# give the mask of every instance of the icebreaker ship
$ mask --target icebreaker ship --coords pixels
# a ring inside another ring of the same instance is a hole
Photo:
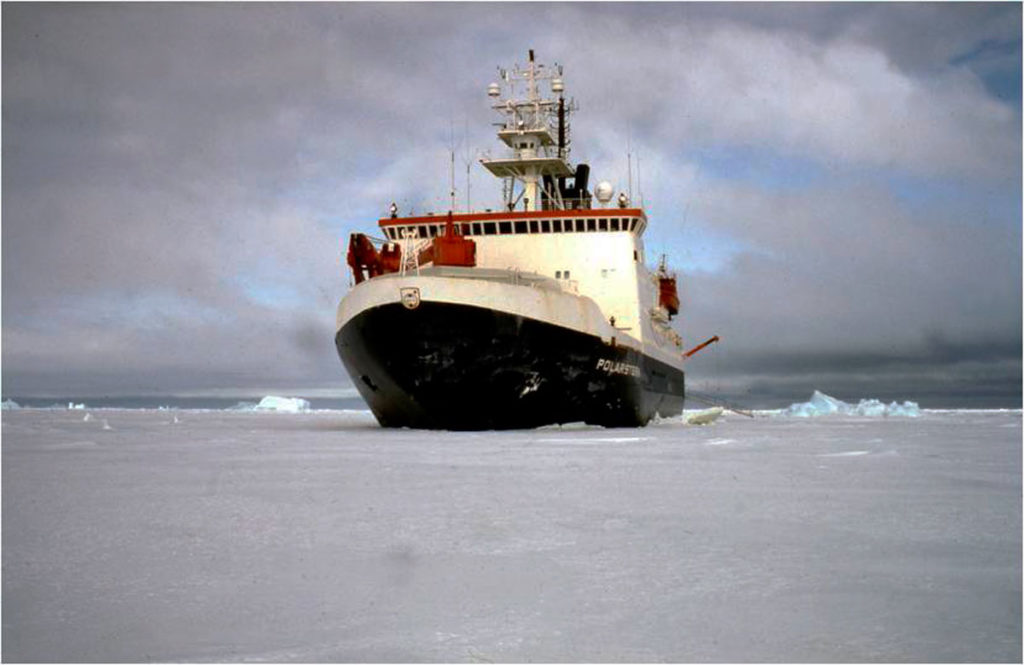
[[[351,234],[347,259],[355,283],[337,309],[336,348],[355,385],[382,426],[464,430],[523,428],[579,421],[607,426],[644,426],[655,416],[680,415],[684,406],[685,383],[683,342],[670,323],[680,310],[675,278],[663,264],[654,272],[646,267],[643,237],[649,223],[646,213],[605,181],[589,191],[589,166],[570,163],[569,117],[576,105],[565,99],[561,67],[536,63],[531,50],[527,65],[499,71],[501,81],[487,88],[493,107],[502,117],[497,133],[505,154],[481,159],[482,167],[503,181],[503,202],[493,210],[455,211],[439,214],[400,216],[396,204],[378,223],[383,239],[375,243],[367,234]]]

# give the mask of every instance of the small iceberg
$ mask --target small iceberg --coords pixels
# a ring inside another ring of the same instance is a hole
[[[816,390],[808,402],[795,403],[780,411],[777,415],[807,418],[831,415],[878,417],[898,416],[903,417],[919,417],[920,409],[917,403],[909,401],[899,404],[895,401],[887,405],[876,399],[863,399],[855,405],[842,401]]]
[[[79,403],[77,404],[73,402],[68,402],[67,407],[68,410],[83,410],[86,408],[84,403]]]
[[[310,410],[310,404],[306,399],[274,396],[264,396],[260,402],[253,407],[253,411],[268,411],[294,413],[304,412]]]
[[[19,404],[14,401],[10,399],[0,401],[0,409],[5,410],[16,410],[22,408]]]

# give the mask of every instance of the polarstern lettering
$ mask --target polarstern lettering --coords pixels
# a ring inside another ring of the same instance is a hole
[[[640,377],[640,369],[635,365],[629,363],[621,362],[605,359],[599,359],[595,368],[610,374],[622,374],[636,377]]]

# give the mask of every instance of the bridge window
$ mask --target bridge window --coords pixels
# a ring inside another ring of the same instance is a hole
[[[472,234],[475,235],[480,235],[482,234],[481,227],[481,223],[477,222],[473,222],[475,223],[472,223]]]
[[[540,220],[541,233],[551,233],[551,222],[548,220]]]
[[[596,230],[596,220],[592,218],[586,220],[587,225],[587,229],[585,230],[592,232]]]
[[[483,225],[484,235],[492,235],[496,234],[496,224],[493,222],[485,222]]]
[[[529,220],[529,227],[530,233],[538,233],[539,229],[538,220]]]
[[[517,221],[513,224],[515,224],[515,233],[519,234],[527,232],[527,223],[524,221]]]
[[[608,221],[605,217],[598,220],[598,229],[601,231],[608,231]]]
[[[499,234],[512,234],[512,224],[510,221],[498,222]]]
[[[611,224],[611,231],[619,231],[620,229],[620,222],[619,218],[613,218],[610,220]]]

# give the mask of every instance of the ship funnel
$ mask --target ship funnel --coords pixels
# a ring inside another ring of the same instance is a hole
[[[590,169],[588,164],[582,163],[578,164],[576,169],[574,186],[578,191],[581,199],[586,196]]]

